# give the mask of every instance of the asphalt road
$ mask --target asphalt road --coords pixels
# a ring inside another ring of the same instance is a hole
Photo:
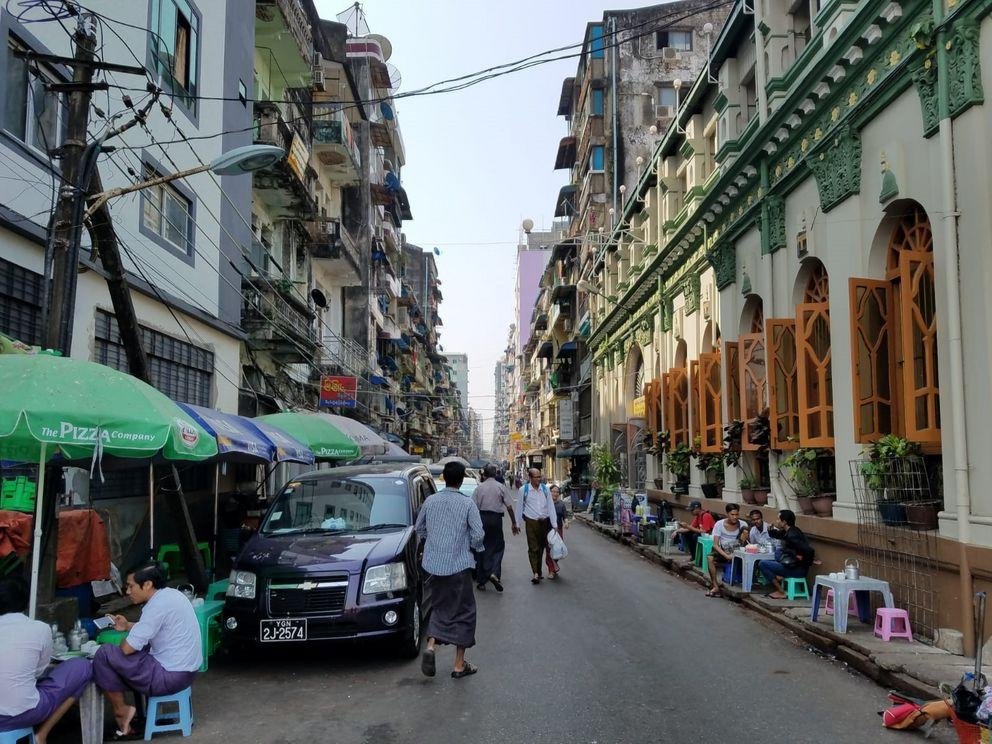
[[[595,744],[622,742],[754,742],[764,744],[903,742],[923,739],[916,733],[883,731],[877,711],[887,706],[883,690],[838,663],[810,652],[797,639],[727,600],[705,598],[699,587],[676,578],[614,542],[576,524],[567,535],[570,552],[558,581],[529,584],[524,537],[510,538],[504,569],[505,593],[480,592],[478,644],[467,657],[481,668],[476,676],[455,681],[448,674],[453,652],[446,647],[438,652],[438,675],[431,680],[420,675],[419,662],[401,662],[363,647],[321,651],[277,650],[255,658],[215,661],[194,687],[194,742],[385,744],[433,742],[501,743],[568,742]],[[955,741],[944,732],[930,741]]]

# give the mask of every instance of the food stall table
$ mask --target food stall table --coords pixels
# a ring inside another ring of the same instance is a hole
[[[855,594],[860,620],[865,623],[871,622],[869,601],[871,592],[881,592],[886,607],[894,608],[894,600],[888,582],[868,577],[862,577],[858,579],[832,578],[828,575],[817,575],[815,579],[811,603],[811,621],[817,620],[821,595],[825,597],[825,591],[820,592],[823,587],[834,590],[835,609],[834,614],[834,630],[838,633],[847,633],[847,628],[849,595],[853,592]]]
[[[194,610],[200,626],[203,657],[203,661],[200,670],[202,672],[207,671],[209,655],[215,650],[215,644],[211,643],[211,636],[210,632],[211,620],[216,617],[219,617],[223,610],[224,604],[224,600],[211,600],[207,599],[202,604],[194,605]]]
[[[732,553],[732,560],[740,560],[742,565],[742,590],[746,593],[751,593],[753,586],[754,572],[756,564],[762,560],[770,560],[774,558],[774,554],[770,552],[749,552],[742,548],[739,548]]]
[[[664,525],[666,526],[659,528],[659,538],[658,542],[659,552],[666,555],[672,552],[674,537],[678,529],[678,524],[675,522]]]

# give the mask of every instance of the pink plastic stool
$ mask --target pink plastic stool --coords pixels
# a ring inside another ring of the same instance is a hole
[[[834,593],[834,589],[828,589],[825,601],[824,610],[827,615],[834,615],[835,611]],[[857,617],[859,615],[858,611],[857,602],[851,602],[849,598],[848,609],[848,615]]]
[[[913,639],[908,612],[903,609],[882,607],[877,609],[874,631],[875,636],[880,637],[883,641],[888,642],[893,638],[904,638],[912,643]]]

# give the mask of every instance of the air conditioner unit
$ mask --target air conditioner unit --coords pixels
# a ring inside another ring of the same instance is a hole
[[[325,79],[323,65],[323,56],[318,52],[314,52],[312,74],[313,80],[313,90],[320,91],[325,91]]]
[[[665,61],[678,61],[681,57],[679,50],[671,47],[666,47],[662,49],[662,59]]]
[[[657,119],[671,119],[674,115],[674,107],[669,105],[655,105],[655,115]]]

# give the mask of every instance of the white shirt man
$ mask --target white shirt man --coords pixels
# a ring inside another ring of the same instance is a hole
[[[519,528],[524,529],[527,537],[529,561],[533,572],[532,583],[537,585],[543,577],[544,552],[547,548],[547,537],[550,529],[557,529],[557,516],[550,490],[542,481],[542,474],[540,468],[531,468],[528,472],[529,481],[518,492],[515,514]]]

